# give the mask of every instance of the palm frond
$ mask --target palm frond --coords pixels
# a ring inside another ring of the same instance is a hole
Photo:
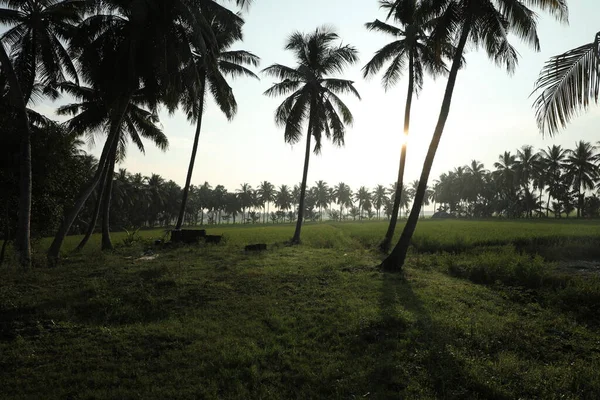
[[[261,73],[266,75],[272,77],[282,80],[288,79],[291,80],[300,81],[305,80],[305,77],[299,70],[292,68],[279,64],[274,64],[262,70]]]
[[[359,99],[361,99],[360,95],[354,86],[354,82],[352,81],[341,79],[329,78],[327,79],[323,79],[322,82],[323,86],[329,90],[334,93],[349,93],[355,95]]]
[[[388,44],[383,47],[377,51],[371,60],[362,68],[363,75],[364,79],[370,77],[378,73],[384,64],[395,57],[401,56],[404,52],[404,41],[400,40]]]
[[[270,97],[274,97],[282,95],[286,95],[298,89],[304,82],[299,81],[295,81],[286,79],[281,82],[275,84],[270,88],[263,93],[265,95]]]
[[[534,102],[538,127],[543,134],[555,135],[560,128],[564,128],[568,123],[579,111],[587,109],[591,101],[597,103],[600,90],[600,33],[598,33],[593,43],[584,45],[560,55],[552,57],[544,66],[535,85],[534,93],[541,92]]]
[[[365,28],[370,31],[382,32],[394,36],[401,36],[405,33],[401,29],[389,24],[376,19],[375,21],[371,22],[365,24]]]

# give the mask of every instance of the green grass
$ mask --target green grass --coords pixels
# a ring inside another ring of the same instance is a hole
[[[431,221],[420,223],[405,272],[398,274],[383,273],[375,267],[382,259],[373,249],[387,227],[382,223],[309,224],[303,228],[303,245],[289,248],[283,244],[293,234],[293,225],[208,227],[209,233],[224,234],[227,240],[220,246],[198,246],[157,250],[157,260],[136,261],[161,231],[140,231],[140,239],[130,247],[121,245],[112,253],[99,253],[97,236],[83,253],[69,255],[57,269],[37,268],[27,272],[5,267],[0,285],[0,377],[2,398],[74,398],[213,399],[494,398],[596,399],[600,390],[600,282],[594,275],[572,276],[556,268],[563,258],[594,260],[600,229],[594,221],[495,222],[489,221]],[[270,250],[262,254],[243,254],[244,244],[266,242]],[[37,242],[39,264],[47,240]],[[78,237],[69,237],[65,249],[76,247]],[[551,249],[571,245],[568,256]],[[114,243],[121,244],[127,235],[113,234]]]

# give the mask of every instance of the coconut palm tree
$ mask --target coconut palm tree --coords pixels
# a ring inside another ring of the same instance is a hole
[[[427,2],[412,0],[391,1],[385,0],[380,4],[388,11],[388,20],[390,16],[399,26],[395,26],[379,20],[365,24],[368,30],[381,32],[393,37],[394,41],[386,45],[375,53],[374,57],[363,67],[363,74],[365,78],[377,74],[385,64],[390,63],[382,78],[382,85],[386,91],[396,84],[402,75],[406,66],[408,70],[408,87],[404,118],[404,135],[401,146],[397,188],[402,188],[404,175],[413,94],[418,94],[423,85],[424,72],[428,72],[434,76],[446,72],[445,64],[440,55],[451,56],[451,46],[445,43],[439,43],[435,48],[429,36],[436,22],[435,8],[430,7]],[[401,200],[401,196],[398,192],[394,198],[394,206],[387,232],[380,246],[381,250],[385,252],[389,250],[394,233]]]
[[[175,229],[180,229],[182,224],[194,167],[202,124],[202,117],[205,107],[205,91],[210,91],[215,102],[230,121],[237,111],[237,104],[231,88],[227,82],[225,76],[235,77],[244,76],[259,78],[244,65],[258,66],[260,58],[245,50],[228,50],[236,41],[242,39],[242,27],[244,23],[243,19],[238,15],[231,13],[228,18],[234,23],[223,24],[221,20],[215,17],[211,17],[211,28],[216,37],[218,53],[216,59],[212,54],[195,51],[193,61],[187,66],[192,79],[182,97],[183,107],[187,114],[189,120],[196,123],[196,131],[189,165],[178,219]]]
[[[264,210],[266,204],[266,213],[263,214],[263,223],[267,223],[266,218],[269,213],[269,203],[275,200],[275,187],[271,183],[267,181],[263,181],[259,186],[258,191],[260,202]]]
[[[323,217],[323,213],[322,211],[323,207],[328,208],[329,202],[329,189],[327,183],[321,180],[314,183],[316,184],[315,188],[316,202],[316,206],[319,207],[320,220],[322,221]]]
[[[362,219],[362,212],[364,208],[364,206],[367,202],[371,205],[371,194],[368,189],[364,186],[361,186],[357,192],[355,193],[354,198],[358,203],[359,219]]]
[[[314,152],[318,154],[321,150],[323,134],[336,145],[340,146],[344,145],[345,125],[352,125],[353,119],[351,112],[338,96],[338,94],[350,93],[361,99],[351,80],[327,77],[334,73],[341,73],[346,66],[353,64],[357,61],[357,50],[349,45],[335,45],[339,37],[331,28],[321,27],[308,34],[295,32],[288,38],[285,48],[293,53],[298,64],[293,68],[279,64],[274,64],[263,70],[264,74],[281,80],[264,93],[269,96],[289,95],[275,111],[275,121],[277,125],[285,128],[284,138],[287,143],[293,144],[298,142],[302,135],[302,126],[306,121],[307,127],[305,159],[300,193],[298,218],[294,235],[291,242],[295,244],[300,243],[300,236],[305,207],[306,186],[311,148],[311,138],[315,140]]]
[[[485,51],[497,64],[505,67],[510,74],[516,67],[519,55],[509,41],[510,34],[520,38],[536,50],[539,50],[539,41],[536,30],[536,13],[528,7],[533,6],[551,13],[561,20],[566,20],[567,16],[566,0],[514,0],[508,1],[480,0],[442,0],[435,3],[437,7],[444,7],[432,37],[435,42],[446,41],[448,33],[456,34],[458,39],[438,120],[419,180],[419,185],[408,221],[394,250],[381,266],[387,269],[399,269],[404,263],[409,245],[418,221],[421,205],[424,198],[430,173],[449,113],[454,89],[459,69],[463,63],[463,52],[468,42],[484,44]]]
[[[372,193],[372,197],[373,205],[377,211],[377,218],[380,219],[380,213],[381,209],[385,203],[385,201],[387,197],[387,189],[382,185],[377,185],[373,192]]]
[[[568,151],[565,162],[567,174],[567,178],[571,181],[574,189],[578,194],[577,201],[578,199],[577,217],[583,216],[583,209],[585,202],[585,190],[592,190],[595,186],[595,182],[598,178],[599,169],[595,162],[598,156],[595,152],[597,148],[590,143],[583,141],[579,141],[576,145],[575,149]]]
[[[540,158],[538,153],[529,145],[525,145],[519,150],[517,150],[515,168],[517,183],[524,189],[526,198],[530,196],[530,185],[537,172]],[[527,216],[531,217],[532,211],[527,204],[526,210]]]
[[[46,85],[65,81],[68,77],[77,81],[77,72],[65,47],[66,42],[71,39],[77,24],[81,21],[85,2],[75,0],[57,1],[1,0],[0,5],[0,21],[9,29],[0,36],[0,63],[6,74],[13,101],[21,114],[22,128],[21,153],[20,195],[17,232],[15,242],[23,266],[29,266],[31,262],[30,233],[32,178],[31,163],[31,133],[26,108],[38,79],[42,85]],[[10,54],[6,53],[5,45],[9,47]]]
[[[292,196],[289,187],[286,185],[281,185],[277,191],[275,195],[275,203],[276,207],[283,211],[289,211],[292,207]]]
[[[206,29],[199,7],[185,0],[174,0],[166,3],[153,0],[142,2],[123,2],[116,0],[87,0],[88,10],[95,10],[80,25],[76,35],[70,41],[70,48],[78,62],[80,75],[84,82],[103,92],[107,104],[111,104],[111,123],[96,173],[78,196],[71,210],[67,212],[51,246],[48,251],[48,261],[52,265],[57,262],[61,246],[72,223],[90,195],[101,180],[102,173],[111,162],[109,156],[110,150],[118,139],[118,132],[133,94],[141,88],[146,91],[146,108],[153,110],[160,103],[173,110],[180,100],[173,94],[179,91],[182,70],[181,66],[193,58],[190,42],[194,42],[194,48],[214,48],[212,40],[205,40]]]
[[[344,213],[343,215],[344,208],[348,208],[352,207],[352,191],[348,185],[342,182],[335,186],[334,190],[334,194],[336,202],[340,207],[340,220],[344,220]]]
[[[563,171],[568,150],[563,148],[559,145],[554,145],[541,151],[541,161],[545,170],[546,180],[548,183],[548,197],[546,209],[546,215],[548,218],[551,202],[551,198],[555,196],[555,193],[559,192],[558,187],[561,183],[562,179]]]
[[[587,109],[591,101],[598,102],[598,95],[600,91],[600,32],[598,32],[592,42],[553,57],[546,62],[535,85],[534,93],[538,91],[539,95],[534,102],[538,127],[542,133],[553,135],[566,126],[579,111]]]
[[[146,151],[141,138],[149,139],[160,149],[164,151],[168,148],[168,140],[158,125],[158,118],[155,113],[143,108],[146,99],[144,90],[139,90],[132,96],[118,131],[118,140],[113,143],[109,155],[109,161],[102,173],[101,182],[99,186],[95,209],[87,233],[77,247],[79,251],[85,246],[94,230],[99,213],[101,204],[103,204],[102,215],[103,215],[102,244],[102,249],[112,249],[112,243],[110,239],[109,215],[111,192],[113,181],[114,166],[116,162],[124,160],[128,141],[131,140],[142,153]],[[82,86],[72,83],[64,83],[57,86],[58,89],[78,101],[60,107],[56,110],[58,115],[71,117],[65,124],[70,131],[87,137],[89,143],[95,143],[97,132],[108,132],[111,122],[110,105],[104,96],[102,91],[91,87]]]
[[[240,189],[236,190],[239,198],[242,210],[242,223],[246,223],[245,216],[246,209],[252,207],[252,194],[253,190],[251,186],[247,183],[240,184]]]

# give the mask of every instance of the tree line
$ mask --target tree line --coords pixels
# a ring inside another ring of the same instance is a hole
[[[243,38],[244,13],[248,10],[249,1],[234,0],[237,10],[228,9],[221,2],[209,0],[138,1],[92,0],[17,0],[1,3],[0,18],[7,30],[0,38],[0,90],[3,119],[18,138],[18,175],[12,186],[18,187],[17,220],[13,239],[23,265],[31,264],[30,245],[34,183],[35,131],[55,124],[27,108],[37,100],[64,96],[75,101],[58,109],[56,113],[72,117],[63,126],[69,135],[93,141],[103,134],[105,143],[91,178],[80,186],[65,208],[47,257],[50,264],[56,265],[65,236],[71,231],[86,207],[90,210],[88,232],[101,220],[103,250],[112,248],[110,237],[111,202],[118,197],[114,165],[125,156],[129,141],[143,151],[142,137],[166,150],[169,140],[159,125],[157,110],[183,111],[196,127],[192,152],[175,224],[177,229],[183,225],[190,200],[192,174],[201,130],[206,95],[210,93],[220,110],[231,120],[238,109],[228,78],[244,76],[258,78],[249,68],[258,66],[260,59],[249,51],[230,49]],[[380,72],[387,63],[382,80],[386,90],[396,84],[408,69],[408,87],[403,134],[408,135],[413,94],[422,89],[425,74],[447,76],[447,85],[434,134],[414,196],[413,205],[402,236],[383,266],[393,268],[401,266],[428,191],[429,175],[449,112],[457,74],[465,68],[464,49],[469,45],[480,46],[497,64],[513,72],[519,56],[509,41],[511,34],[539,51],[534,7],[566,22],[567,10],[566,0],[515,1],[506,2],[463,0],[385,0],[381,2],[386,18],[365,24],[368,30],[388,34],[393,41],[379,50],[363,68],[365,79]],[[294,32],[285,41],[285,50],[294,54],[295,64],[290,66],[275,63],[261,72],[278,80],[264,95],[287,96],[275,111],[275,123],[284,130],[284,141],[297,144],[306,132],[305,162],[299,192],[296,228],[291,243],[299,243],[302,223],[312,197],[307,186],[310,152],[320,152],[323,137],[343,146],[346,127],[353,123],[353,115],[339,96],[346,95],[360,96],[351,81],[339,77],[347,67],[358,62],[358,49],[343,42],[331,28],[320,27],[308,33]],[[597,80],[588,85],[565,71],[546,67],[546,77],[537,82],[542,93],[536,104],[540,127],[548,126],[552,131],[566,123],[574,110],[588,103],[577,99],[577,86],[597,87]],[[388,250],[403,196],[406,147],[401,148],[399,172],[394,193],[390,225],[381,249]],[[159,215],[147,209],[146,222],[151,223]],[[371,201],[358,200],[359,216]],[[242,202],[243,220],[250,206]],[[137,213],[126,217],[140,221]],[[318,199],[321,212],[325,203]]]

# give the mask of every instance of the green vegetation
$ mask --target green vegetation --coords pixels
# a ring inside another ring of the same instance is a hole
[[[600,278],[597,267],[584,272],[572,267],[575,259],[587,264],[597,256],[600,228],[594,221],[425,221],[419,224],[404,273],[385,273],[375,267],[381,257],[373,248],[387,227],[385,222],[305,224],[302,246],[284,246],[294,230],[293,224],[216,226],[208,233],[225,235],[225,244],[154,249],[153,240],[163,236],[162,229],[113,234],[116,250],[102,253],[89,246],[80,253],[64,254],[64,264],[57,269],[6,269],[0,287],[0,378],[3,398],[215,398],[224,399],[275,398],[539,398],[594,399],[600,390],[600,317]],[[270,250],[260,254],[245,254],[244,244],[266,242]],[[41,262],[49,240],[36,243],[34,261]],[[552,249],[570,244],[572,251],[567,258]],[[81,237],[67,237],[65,249],[74,249]],[[153,248],[158,258],[139,260],[146,249]]]

